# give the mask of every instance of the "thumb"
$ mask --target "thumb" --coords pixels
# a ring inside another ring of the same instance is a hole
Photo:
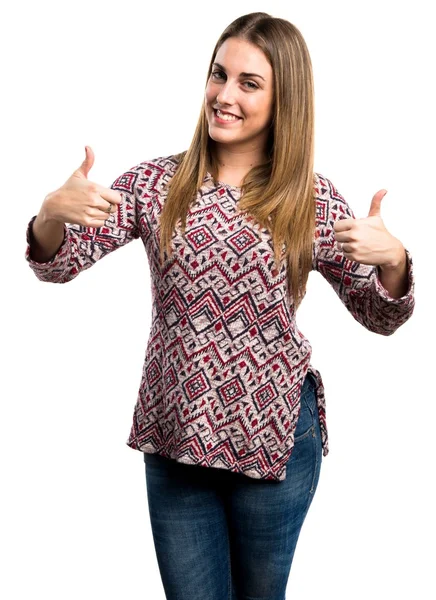
[[[89,172],[93,166],[95,157],[91,147],[85,145],[85,150],[86,156],[84,160],[76,172],[83,176],[87,180]]]
[[[368,215],[368,217],[373,216],[380,216],[380,212],[381,202],[383,198],[386,194],[388,190],[379,190],[373,197],[371,203],[370,209]]]

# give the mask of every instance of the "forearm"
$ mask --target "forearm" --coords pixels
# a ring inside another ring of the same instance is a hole
[[[54,220],[49,217],[44,209],[43,205],[32,225],[30,233],[30,258],[35,261],[40,263],[47,262],[56,255],[64,239],[64,224]]]
[[[397,261],[389,265],[382,265],[377,268],[378,277],[380,282],[392,298],[400,298],[407,294],[410,284],[408,276],[408,266],[406,253],[404,248]]]

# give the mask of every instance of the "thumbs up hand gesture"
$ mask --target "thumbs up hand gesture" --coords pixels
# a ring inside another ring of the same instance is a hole
[[[102,226],[121,201],[121,193],[88,180],[88,174],[94,163],[94,154],[90,146],[85,146],[86,157],[80,166],[58,190],[47,195],[41,208],[45,219],[65,223],[77,224],[89,227],[97,228]]]
[[[385,267],[396,267],[405,260],[405,249],[401,242],[389,233],[382,220],[380,213],[381,202],[387,191],[379,190],[373,197],[367,218],[357,219],[343,219],[335,222],[334,227],[335,236],[339,248],[347,259],[364,264]]]

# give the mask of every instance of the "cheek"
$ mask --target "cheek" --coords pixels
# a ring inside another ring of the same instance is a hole
[[[216,94],[212,85],[208,84],[205,90],[205,96],[204,94],[205,100],[205,104],[210,104],[215,100]]]
[[[272,115],[271,106],[269,102],[264,102],[260,103],[256,103],[247,108],[249,114],[255,117],[256,121],[263,124],[266,122],[271,120]]]
[[[262,119],[269,122],[272,119],[273,115],[273,107],[271,102],[268,98],[268,100],[264,102],[261,111]]]

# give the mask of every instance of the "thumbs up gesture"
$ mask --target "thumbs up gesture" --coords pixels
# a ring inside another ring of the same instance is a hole
[[[335,236],[339,248],[347,259],[364,264],[385,267],[396,266],[404,261],[405,253],[404,247],[400,241],[389,233],[382,220],[380,212],[381,202],[387,191],[379,190],[373,197],[367,218],[357,219],[345,219],[335,222],[334,227]]]
[[[102,226],[121,201],[121,193],[88,180],[88,175],[94,163],[94,154],[90,146],[85,146],[86,157],[82,163],[59,189],[47,195],[41,209],[47,219],[63,223],[79,224],[88,227],[98,228]]]

